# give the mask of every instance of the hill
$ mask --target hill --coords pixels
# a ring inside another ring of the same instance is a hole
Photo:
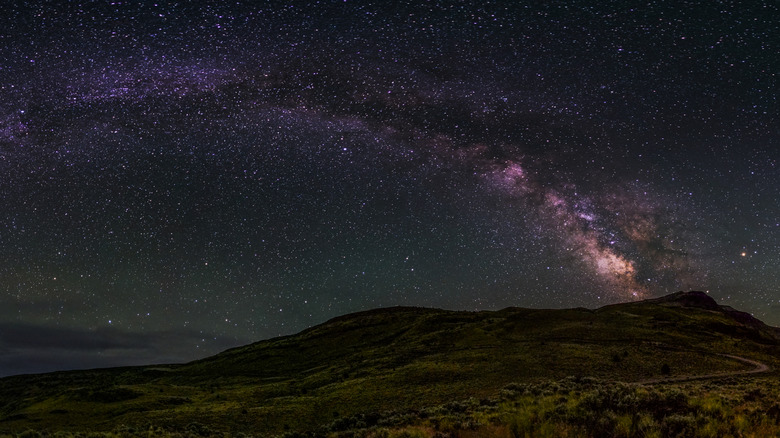
[[[261,341],[187,364],[52,373],[0,379],[0,433],[18,433],[29,429],[55,431],[111,431],[122,425],[136,431],[156,427],[179,433],[208,435],[209,431],[275,434],[323,430],[342,420],[369,417],[375,419],[390,412],[415,412],[456,400],[491,400],[513,385],[540,385],[568,378],[580,382],[593,378],[606,382],[658,382],[674,377],[684,380],[698,376],[736,376],[756,368],[748,359],[776,368],[780,361],[780,332],[745,313],[718,304],[702,292],[680,292],[662,298],[607,306],[592,311],[584,308],[555,310],[509,308],[498,311],[467,312],[405,307],[379,309],[342,316],[294,335]]]

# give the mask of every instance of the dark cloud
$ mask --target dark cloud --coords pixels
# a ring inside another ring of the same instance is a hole
[[[63,349],[75,351],[95,351],[100,350],[123,349],[131,350],[148,348],[152,344],[153,335],[148,334],[126,333],[111,327],[100,327],[92,331],[81,329],[61,328],[23,324],[1,323],[0,328],[0,346],[7,349]]]
[[[35,373],[71,369],[94,368],[161,363],[180,363],[204,357],[247,342],[234,339],[221,339],[189,330],[184,330],[148,333],[136,333],[110,327],[103,327],[92,330],[56,327],[21,323],[1,323],[0,328],[0,377],[21,373]]]

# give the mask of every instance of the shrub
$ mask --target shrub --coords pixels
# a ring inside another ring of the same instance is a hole
[[[201,423],[194,422],[187,425],[186,431],[192,434],[199,436],[208,436],[212,433],[209,428]]]
[[[673,414],[663,419],[661,423],[661,432],[663,436],[670,437],[694,437],[697,429],[696,424],[696,420],[692,416],[686,415]]]

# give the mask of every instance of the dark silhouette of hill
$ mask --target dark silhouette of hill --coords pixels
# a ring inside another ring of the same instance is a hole
[[[53,373],[0,379],[0,432],[19,432],[29,428],[56,430],[110,430],[120,424],[130,425],[157,424],[177,430],[196,422],[220,430],[280,433],[289,430],[312,430],[341,416],[423,408],[457,399],[490,397],[511,382],[537,382],[569,376],[593,376],[604,380],[629,382],[650,381],[660,376],[722,375],[754,369],[753,363],[734,358],[745,358],[775,367],[780,349],[780,333],[750,315],[719,304],[703,292],[680,292],[660,298],[607,306],[597,309],[535,309],[509,308],[497,311],[470,312],[408,307],[376,309],[338,317],[294,335],[260,341],[187,364]]]
[[[643,302],[665,305],[689,307],[694,307],[709,310],[722,310],[721,306],[717,304],[714,299],[704,292],[698,291],[693,291],[685,292],[682,291],[658,298],[646,300]]]
[[[770,339],[780,339],[780,328],[769,326],[764,323],[749,313],[740,311],[728,306],[717,304],[714,299],[704,292],[698,291],[681,292],[681,291],[662,297],[654,299],[646,300],[646,302],[668,306],[675,306],[690,307],[722,313],[732,319],[738,325],[732,326],[732,329],[740,327],[753,329],[753,332],[743,330],[743,333],[749,333],[754,337]]]

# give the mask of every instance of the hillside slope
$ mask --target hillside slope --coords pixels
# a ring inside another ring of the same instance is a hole
[[[196,422],[220,430],[280,433],[286,430],[311,430],[343,416],[392,410],[417,409],[459,399],[490,397],[511,382],[531,383],[570,376],[591,376],[612,381],[638,382],[664,375],[693,375],[745,370],[752,367],[723,354],[749,358],[777,367],[780,354],[780,333],[749,315],[718,304],[703,292],[682,292],[658,299],[607,306],[596,310],[581,309],[545,310],[509,308],[498,311],[468,312],[403,307],[373,310],[339,317],[294,335],[262,341],[187,364],[57,373],[0,379],[0,431],[17,432],[30,428],[54,430],[113,430],[118,424],[142,426],[149,423],[180,431]]]

